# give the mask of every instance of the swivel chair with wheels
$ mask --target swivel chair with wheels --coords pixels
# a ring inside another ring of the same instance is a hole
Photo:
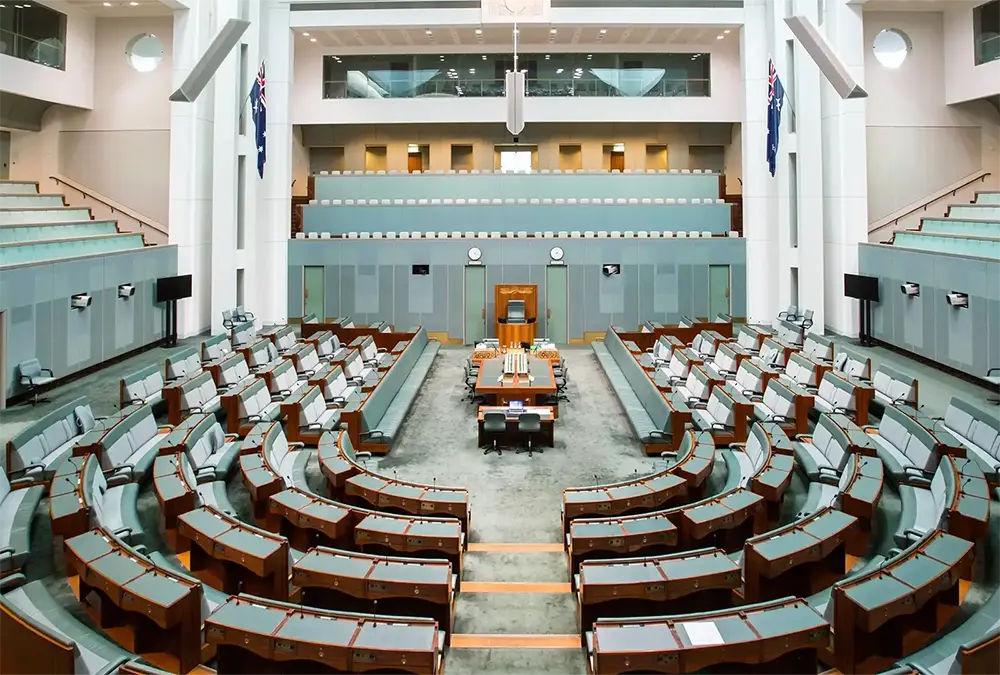
[[[568,367],[562,367],[560,374],[555,377],[556,393],[554,398],[558,401],[570,402],[566,390],[568,386],[569,379],[568,372]]]
[[[39,360],[37,358],[33,358],[18,364],[19,379],[19,383],[26,392],[31,395],[30,403],[33,405],[44,402],[48,402],[49,398],[39,398],[39,389],[55,381],[54,374],[51,369],[41,367]]]
[[[518,447],[516,454],[520,454],[523,450],[527,452],[531,458],[534,449],[541,453],[545,451],[541,448],[533,449],[532,442],[532,435],[541,431],[540,415],[536,413],[529,413],[525,412],[520,414],[518,418],[518,432],[527,436],[527,448]]]
[[[485,455],[491,452],[497,452],[498,456],[502,456],[502,447],[498,445],[498,437],[502,438],[506,431],[506,413],[496,411],[484,413],[483,428],[484,433],[492,437],[492,445],[485,448],[483,454]]]

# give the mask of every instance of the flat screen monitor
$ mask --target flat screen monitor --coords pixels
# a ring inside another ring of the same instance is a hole
[[[411,271],[413,275],[421,275],[419,276],[429,275],[430,271],[429,268],[429,264],[414,264]]]
[[[517,400],[512,400],[508,402],[508,407],[512,409],[518,409],[523,407],[523,401]]]
[[[851,274],[844,274],[844,295],[848,297],[875,302],[879,302],[879,279],[875,277]]]
[[[507,323],[523,323],[525,319],[525,304],[523,300],[509,300],[507,306]]]
[[[179,276],[167,277],[158,279],[156,283],[156,302],[163,302],[187,298],[192,296],[192,275],[181,275]]]

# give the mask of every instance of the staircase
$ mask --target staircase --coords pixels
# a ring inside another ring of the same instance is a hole
[[[874,222],[869,225],[869,243],[878,243],[892,240],[894,232],[901,230],[918,229],[922,218],[940,218],[946,216],[951,205],[962,203],[966,204],[974,202],[977,192],[996,188],[997,180],[989,171],[981,170],[969,175],[953,184]]]
[[[62,193],[65,201],[68,206],[90,209],[93,218],[97,220],[116,220],[120,233],[133,233],[143,235],[146,245],[160,245],[168,243],[169,235],[166,226],[78,182],[56,173],[48,178]]]

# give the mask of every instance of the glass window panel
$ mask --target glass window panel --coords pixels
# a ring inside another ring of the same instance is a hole
[[[699,53],[673,54],[541,54],[520,54],[517,69],[526,72],[527,96],[603,96],[628,97],[651,96],[710,96],[710,55]],[[511,54],[463,54],[396,56],[326,56],[324,60],[324,97],[329,98],[379,98],[452,97],[502,97],[504,93],[504,74],[514,68]]]

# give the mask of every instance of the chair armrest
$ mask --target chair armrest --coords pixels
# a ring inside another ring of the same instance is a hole
[[[199,405],[194,407],[185,409],[183,408],[179,411],[182,413],[200,413],[204,411],[202,409]]]
[[[991,367],[993,368],[988,368],[986,375],[991,377],[994,372],[1000,372],[1000,367]]]
[[[281,396],[286,397],[291,395],[293,391],[286,389],[281,389],[283,390],[279,390],[278,395]]]
[[[767,417],[766,420],[767,421],[788,422],[789,420],[784,415],[774,414]]]
[[[713,422],[711,425],[711,429],[716,430],[729,430],[734,429],[734,427],[725,425],[725,424],[717,422]]]
[[[362,459],[366,460],[371,459],[373,453],[366,451],[355,452],[355,457],[358,459]]]
[[[885,557],[890,559],[902,553],[902,549],[896,547],[892,547],[887,553]],[[911,532],[913,530],[907,530],[904,534]]]
[[[24,476],[8,480],[11,491],[30,487],[37,484],[45,484],[41,476]]]
[[[728,448],[732,450],[737,450],[744,451],[745,449],[746,443],[742,442],[729,443]]]
[[[14,553],[14,549],[11,547],[0,548],[0,557],[12,557]]]
[[[133,530],[131,527],[125,527],[114,530],[113,533],[115,535],[131,534]]]
[[[249,422],[254,422],[254,423],[262,421],[263,419],[260,414],[255,414],[247,417],[246,420]]]
[[[214,467],[208,466],[204,466],[195,470],[195,474],[198,475],[202,474],[206,472],[214,472]]]
[[[106,480],[108,487],[116,487],[131,482],[132,474],[131,466],[127,472],[116,472],[109,476]]]
[[[374,438],[381,438],[385,435],[383,431],[377,429],[371,430],[367,432],[362,432],[360,436],[363,439],[376,437]]]
[[[674,451],[665,451],[660,453],[660,458],[671,459],[675,459],[678,455],[678,453]]]
[[[172,431],[173,427],[169,425],[157,425],[158,432],[159,431]]]
[[[654,430],[649,433],[649,438],[670,438],[673,434],[660,430]]]
[[[298,449],[305,447],[305,443],[296,441],[298,442],[288,442],[287,444],[289,448]]]
[[[835,485],[839,483],[840,473],[830,467],[819,467],[819,476],[818,481]]]
[[[26,376],[20,376],[19,379],[19,383],[23,386],[30,386],[32,385],[31,378]]]
[[[838,406],[833,407],[833,412],[844,414],[851,414],[856,411],[850,409]]]
[[[54,374],[52,370],[48,368],[42,368],[40,372],[44,373],[48,373],[48,376],[53,377],[54,377]]]
[[[8,475],[15,475],[20,476],[29,472],[33,469],[42,469],[44,472],[44,465],[39,463],[34,463],[24,467],[21,469],[16,470]]]
[[[908,539],[912,541],[917,541],[921,539],[926,533],[920,531],[912,528],[910,528],[904,531],[904,535]]]
[[[899,397],[892,400],[892,405],[897,405],[904,404],[909,402],[907,398],[905,397]]]
[[[101,421],[105,420],[109,418],[109,416],[94,416],[94,420],[97,421]]]
[[[931,481],[925,477],[921,476],[911,475],[907,477],[906,484],[916,487],[927,488],[931,487]]]
[[[18,573],[9,575],[0,580],[0,593],[6,593],[19,587],[26,583],[26,578],[24,574]]]

